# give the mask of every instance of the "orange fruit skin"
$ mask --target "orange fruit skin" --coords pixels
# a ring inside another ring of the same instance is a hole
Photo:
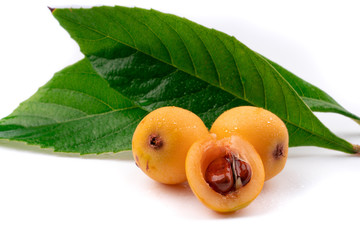
[[[242,106],[240,107],[236,107],[225,112],[218,117],[211,127],[210,132],[215,133],[220,138],[228,137],[232,135],[237,135],[242,137],[252,144],[260,156],[264,164],[266,180],[268,180],[280,173],[285,166],[288,154],[288,147],[289,139],[287,127],[281,119],[271,112],[262,108],[250,106]]]
[[[166,184],[177,184],[186,181],[185,165],[185,161],[188,150],[194,142],[204,137],[209,135],[209,131],[201,119],[196,115],[190,111],[177,107],[163,107],[153,111],[143,118],[135,130],[132,140],[132,150],[133,156],[138,167],[147,175],[154,180]],[[149,146],[149,136],[153,135],[160,136],[162,142],[162,146],[156,149]]]
[[[217,212],[233,212],[249,205],[258,195],[261,191],[265,180],[265,175],[263,165],[259,155],[250,143],[238,136],[231,136],[231,137],[218,140],[215,135],[210,135],[210,136],[194,143],[189,150],[186,160],[186,173],[189,185],[196,196],[205,206]],[[232,192],[222,195],[211,188],[205,179],[205,172],[211,161],[223,155],[226,151],[230,151],[234,153],[239,154],[240,158],[245,160],[250,164],[252,171],[252,175],[250,181],[244,186]]]

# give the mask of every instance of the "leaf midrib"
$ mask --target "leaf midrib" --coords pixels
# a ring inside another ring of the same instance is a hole
[[[132,46],[113,37],[95,29],[90,27],[89,26],[77,23],[66,17],[62,16],[61,17],[69,21],[82,27],[84,27],[101,35],[118,43],[122,44],[135,50],[142,53],[143,54],[151,57],[163,63],[173,67],[182,71],[207,83],[208,84],[220,89],[238,98],[247,102],[252,105],[256,105],[247,99],[241,97],[225,89],[220,86],[213,84],[203,79],[199,76],[190,72],[189,72],[169,63],[162,60],[141,50],[135,46]],[[150,31],[151,29],[146,25],[144,26],[148,27]],[[53,14],[56,10],[56,8],[53,12]],[[206,46],[204,43],[204,47],[206,48]],[[133,38],[130,34],[129,32],[129,35]],[[238,71],[240,72],[238,68],[237,66]],[[124,28],[123,26],[120,27]],[[207,50],[209,53],[208,49]]]
[[[58,121],[55,123],[46,124],[38,126],[30,127],[33,128],[38,128],[47,127],[49,126],[63,124],[71,122],[77,121],[100,116],[117,112],[129,110],[138,108],[147,112],[149,112],[148,111],[138,106],[134,106],[136,105],[130,107],[117,109],[111,111],[100,113],[87,115],[82,117],[70,119],[62,121]],[[23,115],[17,115],[11,117],[13,118],[23,116],[30,116],[25,114]],[[38,116],[34,115],[34,117],[41,117],[43,116]],[[50,117],[49,119],[51,119]],[[54,121],[56,121],[55,119]]]
[[[81,27],[84,27],[101,35],[116,42],[124,45],[144,54],[153,58],[163,63],[179,69],[184,72],[203,81],[228,93],[242,100],[247,102],[252,105],[256,105],[250,101],[248,100],[250,99],[245,99],[225,89],[220,86],[215,85],[203,79],[199,76],[195,75],[192,73],[182,69],[162,60],[139,49],[138,47],[134,46],[132,46],[128,44],[102,32],[87,25],[84,25],[74,21],[70,18],[68,18],[65,16],[61,16],[61,18],[63,18],[72,23]],[[309,130],[299,126],[294,123],[289,121],[288,119],[284,119],[282,118],[283,121],[304,131],[309,133],[311,135],[316,136],[328,142],[332,143],[336,145],[339,145],[347,149],[348,149],[348,146],[346,146],[342,143],[340,144],[321,135],[315,134]],[[153,32],[151,28],[145,24],[144,25],[152,32]],[[278,72],[270,63],[269,65],[277,72]],[[133,39],[133,38],[129,32],[127,31],[131,38]],[[56,9],[51,13],[55,13],[57,9]],[[204,45],[204,46],[207,50],[209,52],[205,44]],[[123,28],[125,27],[120,24],[119,25]],[[167,50],[165,45],[161,42]],[[169,56],[171,56],[170,54],[169,52]],[[239,70],[237,66],[238,72]],[[143,109],[146,111],[148,110]],[[300,96],[299,97],[301,100]],[[135,41],[134,44],[135,45]]]

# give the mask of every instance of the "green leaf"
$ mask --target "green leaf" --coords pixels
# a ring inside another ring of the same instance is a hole
[[[75,152],[83,154],[88,153],[116,152],[131,149],[131,139],[134,129],[147,112],[134,104],[116,91],[108,86],[108,83],[95,72],[86,58],[73,65],[66,68],[55,74],[53,78],[30,98],[24,102],[10,115],[0,121],[0,138],[20,141],[24,141],[30,144],[35,144],[45,148],[52,148],[56,151],[69,152]]]
[[[285,69],[281,66],[271,60],[267,59],[270,64],[284,77],[301,97],[304,101],[311,109],[312,111],[321,112],[331,112],[341,114],[350,118],[354,120],[360,124],[360,117],[356,116],[357,115],[351,113],[344,108],[325,92],[317,87],[309,83]]]
[[[251,50],[234,38],[215,30],[206,28],[186,19],[152,10],[147,10],[136,8],[114,7],[96,7],[89,9],[57,9],[52,13],[60,23],[78,43],[82,52],[88,57],[97,72],[122,94],[143,108],[149,111],[164,105],[175,105],[185,107],[200,115],[213,116],[205,121],[208,125],[214,118],[214,113],[207,114],[222,105],[222,110],[232,107],[234,102],[238,105],[248,104],[265,108],[277,114],[286,124],[289,130],[290,146],[300,146],[311,145],[333,149],[351,153],[356,152],[353,145],[338,137],[328,130],[316,117],[294,89],[272,65],[260,55]],[[207,103],[223,96],[223,102],[212,107]],[[221,111],[215,111],[216,115]]]

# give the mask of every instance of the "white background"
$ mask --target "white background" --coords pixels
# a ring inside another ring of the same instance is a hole
[[[149,179],[135,166],[130,152],[116,154],[90,155],[80,157],[74,154],[62,154],[19,143],[0,141],[0,240],[21,239],[147,239],[261,239],[313,239],[330,237],[345,239],[359,239],[360,203],[360,157],[330,150],[312,147],[290,148],[287,166],[282,173],[266,183],[259,197],[248,207],[233,214],[218,214],[204,207],[194,196],[186,184],[172,187],[159,184]],[[0,8],[0,118],[5,117],[51,78],[54,73],[82,58],[77,45],[52,16],[46,6],[57,7],[107,5],[119,5],[152,8],[181,16],[232,35],[254,50],[277,62],[301,77],[324,90],[351,112],[360,115],[360,78],[359,74],[360,38],[359,32],[360,16],[356,1],[225,1],[144,1],[15,1],[2,1]],[[334,114],[316,114],[335,133],[353,143],[360,144],[360,126],[348,118]]]

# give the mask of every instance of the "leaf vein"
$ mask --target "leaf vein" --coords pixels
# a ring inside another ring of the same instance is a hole
[[[177,35],[186,49],[186,52],[189,57],[189,58],[191,61],[194,71],[194,75],[197,75],[197,70],[194,63],[193,59],[189,50],[184,40],[176,29],[169,23],[160,18],[157,14],[154,14],[154,16],[165,24],[169,26],[169,28],[171,28]]]
[[[74,146],[78,147],[86,144],[93,143],[100,140],[112,135],[116,134],[128,128],[133,125],[138,123],[141,119],[139,118],[128,124],[125,126],[121,126],[118,130],[114,131],[114,129],[110,129],[112,130],[108,132],[101,136],[94,138],[93,139],[89,141],[85,141],[77,143],[71,144],[70,147],[74,147]]]
[[[5,118],[2,120],[8,120],[12,119],[25,117],[26,119],[26,117],[37,118],[42,119],[51,120],[57,123],[59,123],[59,121],[53,118],[39,115],[33,114],[14,114],[16,115],[12,115]],[[4,125],[6,124],[2,124],[0,125]],[[53,124],[55,123],[50,123]]]
[[[25,103],[27,104],[33,104],[46,105],[61,106],[59,107],[70,109],[74,111],[78,112],[83,115],[88,115],[87,113],[77,108],[70,106],[60,104],[56,103],[44,102],[31,100],[30,102],[30,100]]]
[[[194,30],[192,26],[188,24],[184,21],[183,23],[189,28],[200,41],[208,54],[211,60],[211,62],[217,74],[217,80],[220,87],[220,74],[216,65],[214,61],[214,59],[207,46],[206,46],[204,41],[197,32],[197,31]],[[202,79],[199,77],[201,80],[206,82],[206,81]],[[196,75],[195,77],[197,77]]]
[[[227,46],[219,36],[215,33],[214,35],[224,47],[231,57],[236,67],[237,72],[239,79],[239,80],[241,84],[243,89],[244,89],[243,82],[242,84],[240,70],[234,56],[228,48]],[[244,96],[245,98],[245,95]]]
[[[88,93],[73,89],[63,88],[46,87],[43,87],[43,89],[56,90],[62,91],[66,91],[73,92],[79,94],[84,95],[91,98],[96,100],[97,101],[101,103],[107,107],[112,110],[115,110],[115,108],[114,108],[110,105],[99,98],[89,94]]]
[[[141,24],[147,28],[160,42],[166,50],[170,59],[171,65],[174,65],[173,58],[171,55],[171,54],[168,48],[161,38],[154,32],[152,28],[151,28],[145,23],[141,21],[137,18],[127,13],[123,13],[123,14],[128,16],[135,20],[137,22]]]
[[[263,90],[264,102],[264,106],[262,106],[266,109],[268,109],[267,102],[266,92],[265,88],[264,79],[262,75],[259,70],[258,66],[257,65],[254,61],[252,56],[246,51],[243,51],[246,53],[253,64],[254,67],[255,65],[256,71],[261,80],[261,82]]]

